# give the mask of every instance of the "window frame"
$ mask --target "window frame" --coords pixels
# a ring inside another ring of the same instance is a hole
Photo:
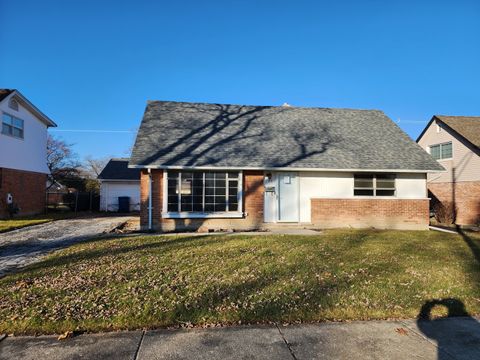
[[[431,145],[429,145],[429,153],[436,161],[447,160],[452,160],[453,158],[454,150],[453,141],[446,141],[448,142],[439,143]],[[450,144],[451,146],[451,156],[449,157],[442,157],[442,147]],[[438,159],[433,156],[432,153],[432,147],[436,147],[438,146],[439,148],[439,153],[440,157]]]
[[[0,134],[7,136],[12,137],[16,139],[24,140],[25,136],[25,122],[24,120],[10,114],[6,112],[2,112],[1,117],[1,125]],[[11,127],[12,131],[12,133],[11,134],[3,132],[3,126],[5,125]],[[13,123],[9,124],[5,122],[4,121],[4,117],[7,116],[11,118]],[[22,128],[20,128],[14,124],[13,120],[17,120],[22,122]],[[15,129],[20,130],[22,135],[23,136],[15,136],[13,130]]]
[[[179,180],[179,184],[181,188],[181,173],[187,173],[198,172],[203,173],[203,185],[202,200],[204,210],[205,208],[205,174],[209,172],[238,172],[237,206],[237,210],[235,211],[168,211],[168,169],[163,171],[163,177],[162,182],[163,186],[162,193],[162,218],[239,218],[243,217],[243,171],[235,170],[227,171],[229,170],[193,170],[171,169],[169,170],[172,171],[179,172],[180,175]],[[228,183],[229,179],[227,177],[226,182],[226,207],[228,210],[228,199],[229,195],[228,190]],[[180,210],[181,204],[181,194],[179,193],[179,198],[178,205]]]
[[[356,198],[397,198],[397,180],[398,179],[397,174],[393,173],[357,173],[353,175],[353,197]],[[383,175],[390,175],[394,177],[393,179],[394,183],[393,188],[377,187],[377,177]],[[355,187],[355,176],[371,176],[372,182],[372,187],[366,188],[359,187]],[[372,190],[374,194],[370,195],[355,195],[355,190]],[[394,191],[393,195],[377,195],[377,191],[390,191],[392,190]]]

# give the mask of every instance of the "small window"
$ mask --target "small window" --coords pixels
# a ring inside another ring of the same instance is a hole
[[[11,108],[13,110],[18,111],[19,108],[18,103],[15,99],[11,98],[9,102],[9,108]]]
[[[2,134],[11,136],[19,138],[24,138],[24,121],[7,114],[3,114],[2,121]]]
[[[354,196],[395,196],[395,181],[396,177],[395,174],[356,174],[354,177]]]
[[[437,160],[448,159],[452,158],[453,157],[453,153],[452,142],[447,142],[447,143],[432,145],[430,147],[430,153],[433,158]]]

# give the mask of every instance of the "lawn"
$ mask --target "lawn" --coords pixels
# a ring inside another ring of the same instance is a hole
[[[416,318],[423,304],[432,299],[452,298],[462,301],[470,315],[480,314],[480,238],[478,234],[465,237],[437,232],[424,232],[333,230],[315,236],[261,235],[147,236],[96,240],[56,252],[43,261],[0,280],[0,333],[58,333],[70,330],[92,331],[180,326],[206,326],[226,324],[278,322],[285,323],[339,320],[402,318]]]
[[[54,213],[23,217],[15,217],[12,219],[4,220],[0,220],[0,233],[1,233],[29,226],[36,225],[62,219],[70,218],[76,216],[74,212],[66,212],[64,213]]]

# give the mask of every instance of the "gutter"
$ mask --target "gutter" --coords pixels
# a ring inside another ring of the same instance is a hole
[[[149,180],[148,187],[149,185],[148,192],[148,230],[151,231],[152,231],[152,177],[151,170],[152,169],[148,168],[148,174]]]

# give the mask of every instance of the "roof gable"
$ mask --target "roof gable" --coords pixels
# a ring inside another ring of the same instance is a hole
[[[442,167],[412,140],[381,111],[373,110],[256,106],[158,101],[148,102],[136,140],[130,162],[130,166],[169,168],[181,167],[188,168],[208,167],[215,168],[255,168],[330,169],[335,170],[344,169],[425,171],[443,171]]]
[[[33,114],[39,120],[49,127],[55,127],[58,125],[48,117],[35,106],[25,97],[16,89],[0,89],[0,102],[4,100],[11,95],[23,106]]]
[[[446,125],[456,133],[462,137],[470,143],[480,149],[480,117],[453,116],[435,115],[434,117],[438,120]]]
[[[140,169],[129,168],[128,166],[129,158],[111,158],[107,164],[98,176],[98,179],[107,180],[140,180]]]

